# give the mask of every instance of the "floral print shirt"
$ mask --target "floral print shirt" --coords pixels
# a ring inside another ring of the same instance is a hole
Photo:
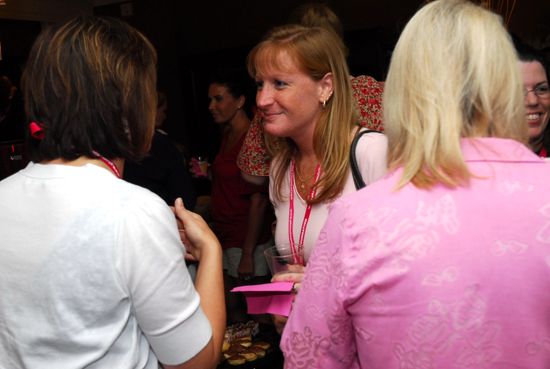
[[[399,190],[394,189],[402,171],[397,170],[362,190],[340,198],[331,207],[327,222],[320,235],[306,269],[304,280],[283,333],[281,344],[285,357],[285,368],[347,368],[393,369],[466,368],[519,368],[542,369],[550,366],[550,165],[517,141],[494,138],[479,138],[462,140],[462,152],[473,176],[468,186],[451,189],[441,185],[429,190],[421,190],[409,184]]]

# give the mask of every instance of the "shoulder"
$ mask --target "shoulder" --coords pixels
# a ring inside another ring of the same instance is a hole
[[[387,136],[380,132],[375,131],[367,132],[367,130],[363,128],[359,133],[362,136],[357,140],[356,153],[357,156],[372,154],[374,153],[382,155],[387,155],[387,151],[388,143]]]
[[[366,88],[374,92],[381,92],[383,89],[384,81],[378,81],[374,78],[370,76],[366,75],[360,75],[358,76],[351,77],[351,82],[354,89]]]
[[[370,99],[370,101],[365,102],[371,104],[374,102],[372,98],[381,104],[384,87],[384,82],[379,81],[369,76],[363,75],[359,75],[361,76],[352,77],[351,82],[352,88],[354,95],[358,96],[362,96],[366,98]]]
[[[369,76],[362,75],[351,78],[351,84],[353,92],[360,115],[359,120],[361,126],[382,131],[384,130],[382,119],[382,102],[384,87],[384,82],[378,81]]]
[[[166,134],[156,131],[153,136],[152,146],[159,145],[166,145],[173,146],[173,142],[171,138]]]
[[[117,180],[116,182],[109,185],[110,190],[112,194],[110,197],[111,206],[119,208],[122,213],[129,215],[135,213],[152,218],[157,217],[162,214],[163,216],[170,215],[170,210],[164,200],[150,190],[122,180]]]

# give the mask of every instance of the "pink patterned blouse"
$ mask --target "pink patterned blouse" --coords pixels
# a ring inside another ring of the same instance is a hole
[[[306,269],[305,278],[284,331],[281,343],[285,356],[285,368],[449,369],[453,368],[498,369],[511,368],[550,369],[550,165],[516,141],[493,138],[463,139],[462,150],[470,170],[475,176],[468,186],[452,190],[440,185],[431,190],[420,190],[410,184],[397,191],[392,190],[400,175],[399,170],[359,191],[340,198],[331,207],[328,220],[320,235]]]
[[[382,117],[382,98],[384,82],[380,82],[369,76],[359,76],[351,78],[353,92],[359,112],[359,125],[369,129],[376,130],[383,132]],[[246,174],[257,176],[268,176],[271,159],[267,152],[264,139],[264,134],[260,116],[256,114],[249,128],[243,145],[237,159],[237,166]]]

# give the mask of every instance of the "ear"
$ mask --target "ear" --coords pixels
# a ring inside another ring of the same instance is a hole
[[[334,83],[333,76],[331,72],[329,72],[324,75],[322,79],[318,82],[319,84],[319,101],[322,103],[328,101],[332,95],[334,88]]]
[[[244,106],[246,99],[244,95],[241,95],[237,100],[237,105],[239,109],[242,109]]]

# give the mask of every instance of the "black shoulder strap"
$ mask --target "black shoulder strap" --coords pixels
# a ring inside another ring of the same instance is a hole
[[[366,185],[359,170],[356,157],[356,147],[360,138],[365,134],[373,132],[381,133],[375,130],[366,130],[360,130],[355,136],[352,142],[350,150],[350,165],[355,186],[357,190],[366,187]]]

